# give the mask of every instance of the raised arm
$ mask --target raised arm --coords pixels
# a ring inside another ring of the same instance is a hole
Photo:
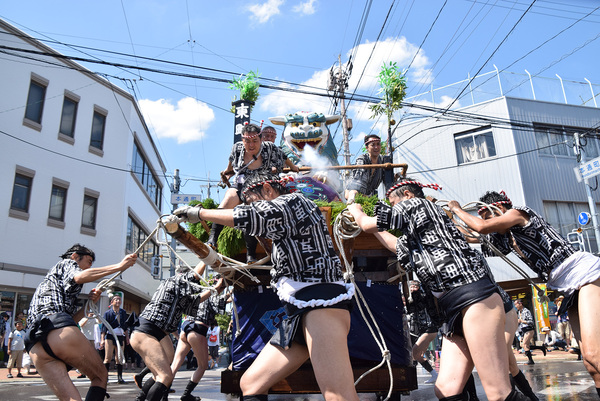
[[[396,246],[398,239],[398,238],[389,232],[387,231],[383,231],[381,232],[376,232],[372,234],[379,240],[379,241],[382,245],[392,252],[396,253]]]
[[[472,229],[482,234],[487,234],[496,232],[503,234],[507,232],[512,226],[523,226],[527,224],[528,220],[527,216],[525,213],[515,209],[509,209],[504,214],[485,220],[474,216],[464,211],[457,202],[453,200],[448,203],[448,206],[453,213],[466,223],[466,225]]]
[[[286,158],[285,161],[285,165],[290,168],[291,171],[295,172],[299,172],[299,167],[294,164],[293,161],[288,158]]]
[[[129,254],[124,257],[122,261],[117,264],[107,266],[103,267],[86,269],[78,273],[74,277],[74,281],[78,284],[82,284],[96,281],[108,275],[123,271],[132,266],[136,262],[137,258],[137,254]]]
[[[351,213],[357,223],[363,231],[370,233],[374,233],[378,232],[377,223],[377,217],[371,217],[365,214],[360,204],[353,203],[347,206],[348,211]]]

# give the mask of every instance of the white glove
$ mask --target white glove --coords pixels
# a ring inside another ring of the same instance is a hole
[[[197,223],[201,221],[200,214],[201,206],[194,207],[186,205],[178,208],[172,214],[190,223]]]

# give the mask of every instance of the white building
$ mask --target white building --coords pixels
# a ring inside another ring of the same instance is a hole
[[[26,313],[32,294],[47,272],[59,260],[58,256],[75,243],[81,243],[96,251],[96,267],[117,263],[128,253],[135,251],[153,229],[160,215],[166,189],[165,167],[134,98],[129,93],[71,61],[63,58],[53,50],[0,19],[0,44],[3,48],[0,60],[0,170],[0,191],[4,194],[0,199],[0,271],[1,309],[11,313]],[[160,253],[159,246],[153,240],[143,248],[137,263],[116,280],[113,288],[124,293],[123,309],[139,313],[142,306],[149,301],[158,284],[150,274],[151,257]],[[85,284],[81,298],[85,300],[93,285]],[[100,309],[108,307],[104,296]]]
[[[540,213],[565,236],[578,226],[578,213],[590,211],[584,183],[578,181],[574,170],[579,164],[573,149],[574,133],[583,134],[582,148],[588,161],[600,155],[600,142],[597,135],[600,124],[600,108],[503,96],[449,112],[444,116],[425,118],[399,126],[393,139],[396,150],[395,160],[409,164],[407,176],[416,178],[425,183],[439,183],[444,189],[435,195],[438,199],[456,200],[463,205],[477,200],[488,190],[504,190],[514,205],[527,205]],[[523,289],[526,282],[502,261],[490,260],[497,280],[507,289]],[[585,226],[583,235],[586,246],[591,245],[591,252],[597,252],[593,230]],[[597,190],[592,196],[597,205],[600,198]],[[597,188],[597,182],[593,177],[589,183]]]

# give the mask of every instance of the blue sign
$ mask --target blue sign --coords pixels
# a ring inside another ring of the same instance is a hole
[[[583,179],[587,179],[596,175],[600,174],[600,157],[586,162],[582,163],[577,167],[575,169],[576,177],[580,183]]]
[[[585,212],[581,212],[578,216],[578,221],[580,225],[586,225],[588,224],[590,220],[590,216],[589,214]]]

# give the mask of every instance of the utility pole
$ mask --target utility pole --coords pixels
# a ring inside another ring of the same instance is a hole
[[[210,170],[208,173],[207,194],[207,198],[211,198],[211,192],[210,175]]]
[[[178,194],[180,189],[180,184],[181,182],[179,174],[179,169],[175,169],[173,183],[171,187],[171,194]],[[170,252],[170,277],[173,277],[175,274],[175,254],[172,249]],[[176,239],[172,237],[171,240],[171,248],[174,249],[176,248]],[[172,203],[172,211],[174,212],[178,205],[177,203]]]
[[[333,92],[334,99],[340,99],[340,106],[342,118],[343,140],[343,159],[345,165],[351,165],[349,145],[349,132],[351,129],[351,122],[349,123],[346,113],[345,100],[345,91],[348,87],[348,82],[352,69],[352,63],[348,60],[347,68],[343,68],[341,62],[341,56],[338,56],[339,68],[332,67],[330,71],[330,78],[328,86],[328,90]],[[342,176],[345,186],[347,179],[348,173],[344,172]]]
[[[600,252],[600,229],[598,223],[598,219],[596,210],[596,206],[593,198],[589,184],[589,179],[584,177],[584,183],[588,201],[595,237],[597,248],[597,252]],[[586,163],[585,150],[581,148],[580,143],[580,136],[579,132],[574,134],[575,144],[575,151],[577,155],[580,158],[579,163]]]

